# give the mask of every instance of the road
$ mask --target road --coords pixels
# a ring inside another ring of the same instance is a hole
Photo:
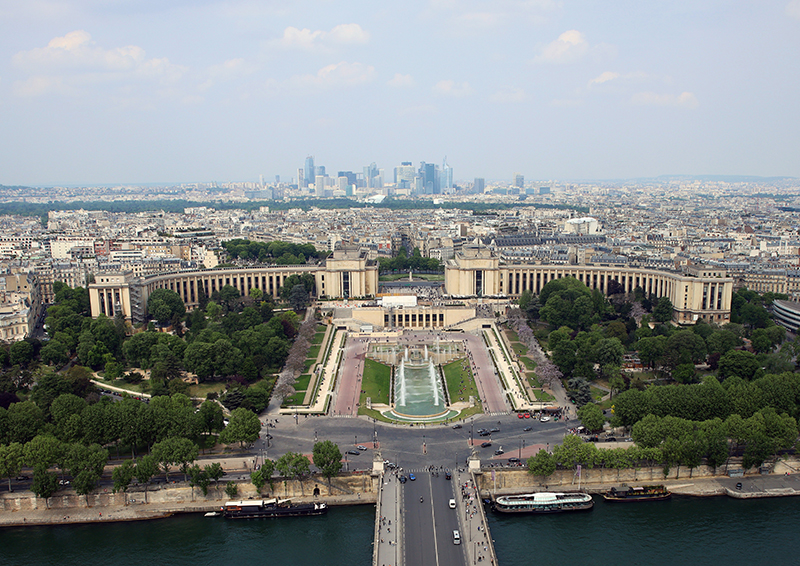
[[[435,478],[429,471],[412,471],[416,477],[416,481],[407,481],[403,486],[404,534],[405,564],[440,566],[462,566],[467,562],[463,545],[455,545],[453,541],[453,531],[459,529],[457,510],[448,508],[450,498],[455,498],[453,481],[446,480],[443,472]]]

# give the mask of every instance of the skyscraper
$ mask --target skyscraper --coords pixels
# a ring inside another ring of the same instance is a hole
[[[394,168],[394,182],[398,188],[412,188],[415,176],[415,171],[412,162],[402,162],[400,166]]]
[[[473,185],[473,192],[479,194],[483,194],[485,190],[485,178],[475,178]]]
[[[314,157],[310,155],[305,159],[304,174],[304,183],[301,187],[307,187],[312,181],[315,177],[316,173],[314,163]]]
[[[453,193],[453,171],[452,167],[448,164],[445,156],[440,174],[440,192],[447,194]]]
[[[523,175],[519,173],[515,173],[514,178],[514,187],[520,188],[524,188],[524,177]]]

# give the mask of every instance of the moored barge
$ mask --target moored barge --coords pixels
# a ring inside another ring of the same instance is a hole
[[[541,492],[527,494],[503,496],[495,498],[494,509],[499,512],[506,513],[524,513],[539,514],[591,510],[594,504],[591,495],[580,492],[566,492],[562,493],[552,492]]]
[[[232,501],[226,502],[221,510],[225,518],[236,519],[247,519],[281,517],[315,516],[327,513],[327,504],[319,502],[293,504],[290,499],[270,499],[268,500],[254,500]]]

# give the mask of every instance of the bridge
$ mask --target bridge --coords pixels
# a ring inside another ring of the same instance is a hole
[[[481,501],[476,491],[473,474],[462,468],[452,472],[452,480],[446,480],[445,471],[436,472],[426,469],[386,471],[382,475],[382,482],[377,504],[373,561],[374,566],[463,566],[481,564],[498,564]],[[400,476],[412,474],[417,478],[401,484]],[[459,532],[458,545],[454,539],[454,530]],[[455,503],[455,509],[449,504],[452,499]]]

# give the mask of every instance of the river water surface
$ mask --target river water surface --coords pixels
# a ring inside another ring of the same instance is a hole
[[[670,501],[609,504],[596,497],[593,511],[555,515],[513,516],[488,513],[500,566],[560,565],[673,565],[716,564],[722,566],[800,564],[800,498],[783,498],[742,501],[725,498],[674,498]],[[367,566],[371,565],[374,505],[334,508],[324,517],[291,518],[243,521],[185,515],[154,521],[105,524],[0,529],[0,565],[62,566],[123,565],[169,566],[174,565],[206,565]]]

